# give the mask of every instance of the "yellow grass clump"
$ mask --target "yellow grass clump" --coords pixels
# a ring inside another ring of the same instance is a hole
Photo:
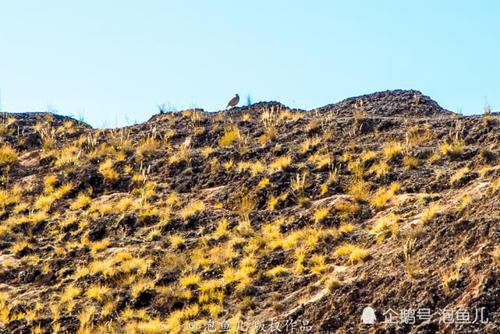
[[[240,132],[238,128],[234,127],[226,131],[225,134],[220,138],[219,142],[219,146],[224,148],[229,146],[233,144],[234,142],[240,138]]]
[[[11,146],[7,145],[4,145],[0,147],[0,164],[7,163],[12,163],[17,161],[18,157],[17,153]]]
[[[450,143],[447,142],[440,145],[441,150],[444,155],[451,157],[457,157],[463,154],[464,152],[465,144],[463,141],[459,140],[455,140]]]
[[[75,200],[71,205],[71,209],[76,210],[81,208],[84,207],[90,203],[91,199],[87,195],[80,193]]]
[[[291,164],[291,160],[292,161],[290,156],[284,156],[277,158],[272,162],[270,163],[269,168],[271,173],[276,173],[274,172],[280,171],[287,167]]]
[[[326,218],[329,212],[329,209],[325,207],[323,207],[315,210],[313,218],[315,223],[316,224],[320,223],[324,218]]]
[[[186,219],[195,214],[199,212],[203,212],[205,210],[205,206],[203,202],[201,201],[194,201],[185,206],[184,208],[180,210],[179,215],[184,219]]]
[[[370,233],[374,235],[376,240],[379,242],[383,241],[388,235],[394,235],[399,229],[397,224],[400,218],[396,214],[392,213],[390,215],[383,217],[379,218],[372,226]]]
[[[369,196],[369,194],[371,187],[370,183],[361,179],[357,180],[356,180],[349,185],[348,190],[349,195],[351,195],[354,199],[359,200],[366,200]]]
[[[102,162],[99,166],[99,172],[103,175],[105,179],[113,181],[118,179],[119,178],[119,174],[113,169],[113,161],[109,158]]]
[[[369,255],[369,251],[361,247],[351,244],[345,244],[336,249],[333,255],[336,257],[349,256],[349,262],[352,264],[359,262],[364,262],[364,261]]]
[[[429,207],[424,210],[421,217],[421,221],[424,223],[428,222],[429,221],[439,212],[440,208],[440,206],[435,203],[432,203]]]
[[[385,143],[383,147],[383,152],[388,161],[389,160],[393,158],[393,157],[401,152],[403,148],[401,143],[398,141],[392,141]]]

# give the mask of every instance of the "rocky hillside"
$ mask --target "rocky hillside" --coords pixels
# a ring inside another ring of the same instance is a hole
[[[388,91],[349,99],[311,111],[290,109],[280,103],[267,102],[216,113],[191,110],[156,115],[143,124],[117,129],[97,130],[72,119],[49,114],[3,114],[0,123],[0,333],[180,333],[227,332],[338,333],[498,333],[500,324],[499,249],[500,204],[500,115],[493,113],[464,117],[442,109],[436,102],[416,91]]]

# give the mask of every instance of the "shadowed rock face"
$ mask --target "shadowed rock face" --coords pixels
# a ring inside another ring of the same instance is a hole
[[[435,101],[417,91],[395,90],[360,96],[309,111],[289,108],[278,102],[263,102],[210,114],[199,109],[155,115],[145,123],[119,129],[98,130],[69,118],[43,113],[8,114],[0,127],[0,310],[0,333],[23,333],[40,328],[44,332],[75,333],[81,331],[183,333],[212,319],[220,326],[224,319],[253,326],[257,322],[280,322],[281,332],[338,333],[497,333],[499,320],[500,124],[499,114],[462,117],[441,108]],[[479,311],[487,321],[460,324],[441,321],[443,309],[463,309],[474,319]],[[384,323],[384,313],[390,309],[397,313],[410,309],[431,315],[428,324],[415,314],[415,321]],[[368,305],[375,311],[375,324],[362,324],[362,312]]]

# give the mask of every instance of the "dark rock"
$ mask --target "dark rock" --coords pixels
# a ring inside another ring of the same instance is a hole
[[[33,132],[25,136],[25,139],[23,145],[21,145],[20,149],[23,150],[28,150],[37,149],[41,147],[42,145],[42,139],[41,135],[37,132]]]
[[[34,251],[31,247],[27,246],[26,246],[15,254],[17,255],[15,256],[22,257],[27,256],[27,255],[35,253],[34,252]]]
[[[48,221],[46,220],[41,220],[34,225],[32,229],[32,233],[37,234],[43,232],[43,231],[48,223]]]
[[[155,290],[145,290],[141,292],[140,292],[136,299],[134,300],[133,305],[134,308],[143,308],[149,306],[155,296]]]
[[[56,157],[52,156],[47,156],[47,157],[40,159],[40,165],[43,166],[48,166],[57,159]]]
[[[168,272],[164,274],[163,275],[160,279],[157,280],[156,285],[162,286],[166,286],[176,281],[177,281],[180,276],[181,272],[179,270],[175,270],[175,271]]]
[[[101,222],[95,222],[90,225],[90,230],[88,236],[89,240],[92,241],[97,241],[103,239],[106,234],[106,229],[105,225]]]

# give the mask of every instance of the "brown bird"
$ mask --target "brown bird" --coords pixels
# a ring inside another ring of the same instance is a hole
[[[226,108],[231,107],[232,107],[236,106],[239,102],[239,95],[237,94],[236,93],[235,97],[232,98],[228,103],[226,107]]]

